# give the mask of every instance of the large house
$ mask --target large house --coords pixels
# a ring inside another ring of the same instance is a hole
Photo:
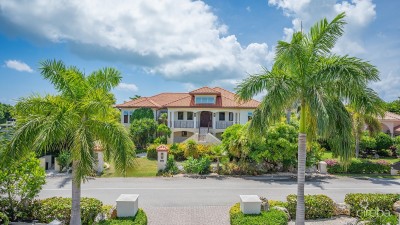
[[[388,134],[392,137],[400,135],[400,115],[393,113],[389,112],[385,112],[384,116],[383,117],[379,117],[378,119],[381,123],[382,128],[382,132],[384,132]]]
[[[168,126],[171,128],[172,134],[168,141],[170,143],[184,142],[190,139],[204,143],[219,143],[223,132],[228,127],[234,124],[244,124],[252,118],[253,112],[260,103],[256,100],[252,100],[245,102],[240,102],[235,99],[235,94],[220,87],[211,88],[207,87],[203,87],[187,93],[162,93],[149,97],[143,97],[121,104],[115,106],[121,110],[121,122],[126,125],[130,125],[130,116],[135,109],[142,108],[150,108],[154,111],[155,120],[163,113],[167,113],[168,117]]]

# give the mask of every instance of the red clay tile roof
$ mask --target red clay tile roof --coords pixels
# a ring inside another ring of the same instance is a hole
[[[235,99],[235,94],[231,92],[219,87],[211,88],[207,87],[203,87],[188,93],[161,93],[157,95],[150,97],[144,97],[121,104],[116,105],[117,108],[139,108],[143,107],[154,108],[205,108],[203,107],[212,108],[257,108],[260,103],[256,100],[252,100],[245,102],[240,102]],[[194,95],[216,95],[216,104],[195,104]]]
[[[189,93],[189,94],[194,95],[217,95],[219,96],[220,94],[221,93],[211,88],[207,87],[203,87],[198,89],[197,89],[190,92]]]
[[[400,115],[390,112],[385,112],[385,114],[383,118],[381,119],[386,120],[395,120],[400,121]]]

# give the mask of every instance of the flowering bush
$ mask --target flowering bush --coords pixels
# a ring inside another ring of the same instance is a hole
[[[377,163],[375,164],[378,164],[384,166],[389,166],[392,164],[388,161],[384,160],[379,160],[375,162]]]
[[[326,159],[325,161],[327,164],[327,166],[334,166],[339,164],[337,160],[333,159]]]

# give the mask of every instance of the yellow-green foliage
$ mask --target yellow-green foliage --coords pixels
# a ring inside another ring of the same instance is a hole
[[[262,211],[261,214],[257,215],[245,215],[241,212],[240,207],[240,203],[236,203],[230,210],[230,221],[231,225],[287,225],[288,223],[286,214],[283,212],[278,210],[272,209],[268,211]]]

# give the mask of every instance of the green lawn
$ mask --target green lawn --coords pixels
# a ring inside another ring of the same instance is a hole
[[[383,160],[381,159],[388,161],[392,163],[399,162],[400,160],[400,159],[390,158],[381,158],[377,159],[368,159],[372,161]],[[329,159],[333,159],[332,152],[324,152],[323,157],[322,155],[322,160]],[[339,158],[334,158],[337,159]]]
[[[157,161],[155,160],[149,160],[146,158],[137,158],[135,161],[135,165],[134,167],[127,170],[126,178],[127,177],[152,177],[156,176],[157,172]],[[123,177],[123,175],[115,170],[114,166],[111,162],[110,168],[104,171],[102,177]]]

